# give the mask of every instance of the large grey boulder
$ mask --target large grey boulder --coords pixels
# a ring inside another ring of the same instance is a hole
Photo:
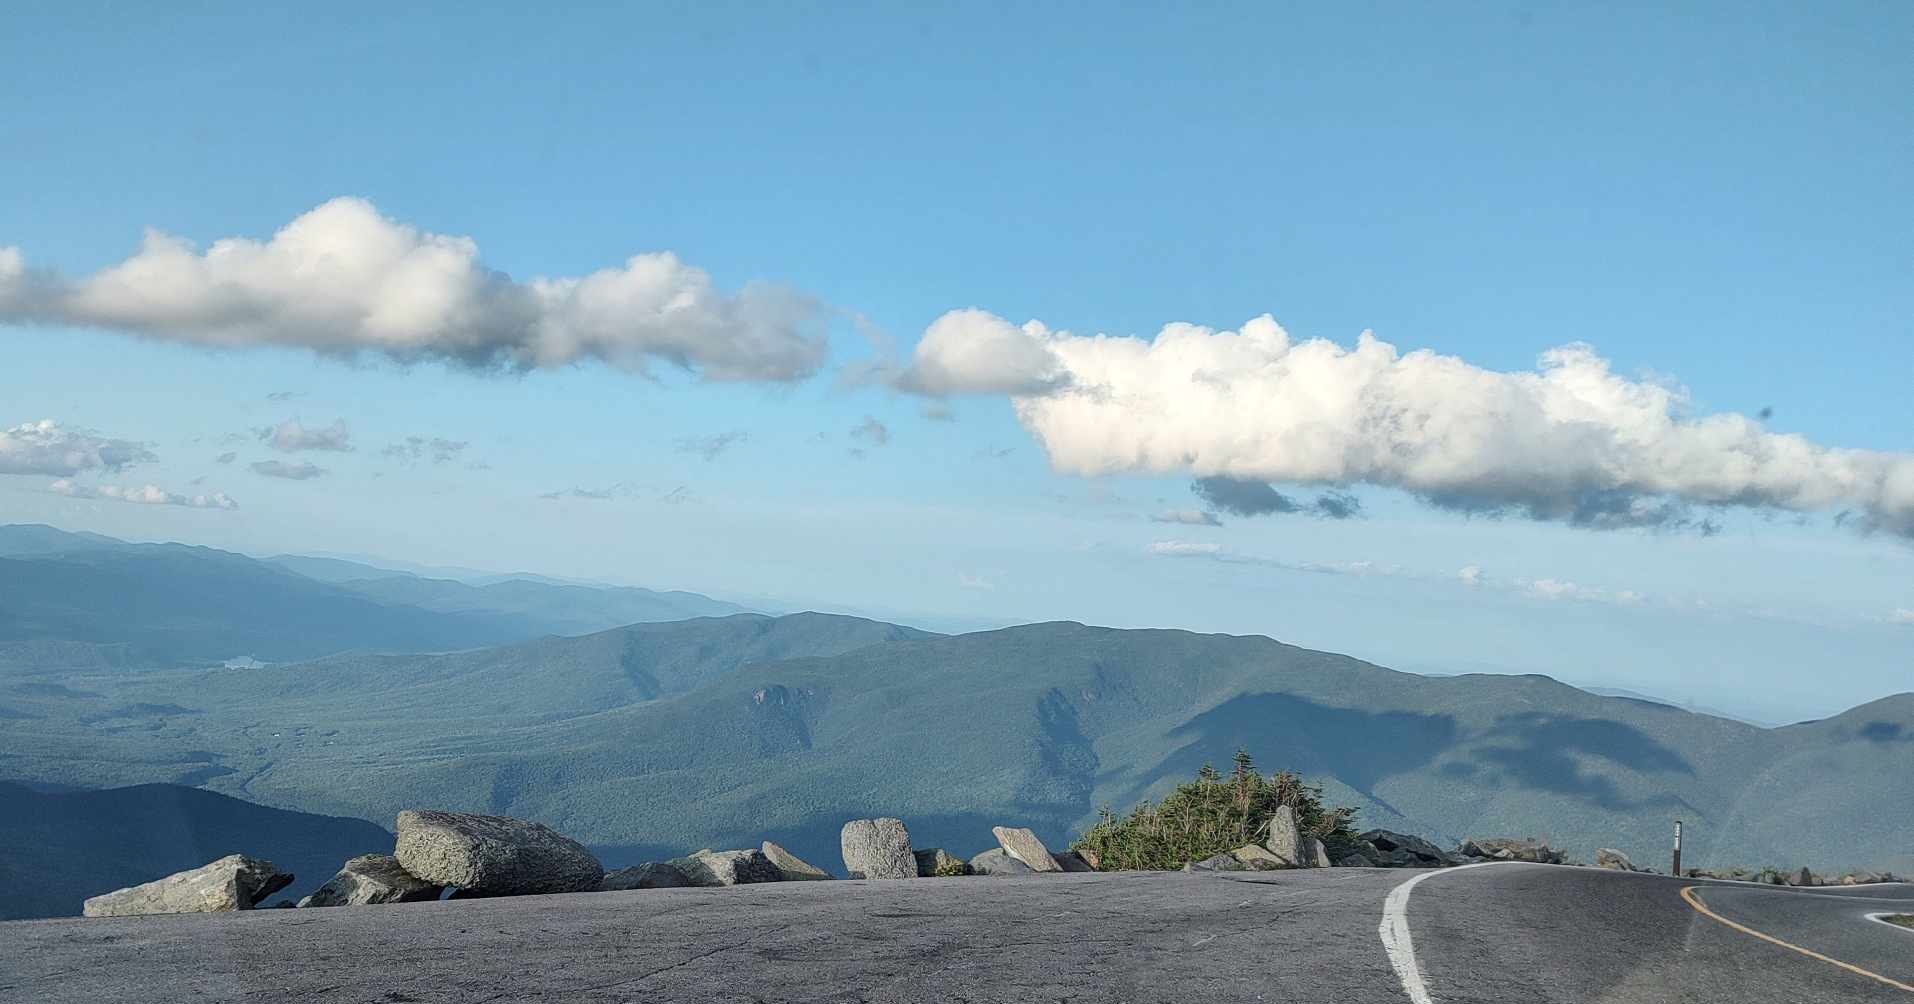
[[[983,852],[975,856],[968,862],[971,872],[976,875],[993,876],[1015,876],[1035,874],[1029,865],[1014,857],[1001,848],[994,848]]]
[[[1011,855],[1026,864],[1035,872],[1058,872],[1063,869],[1031,829],[996,826],[991,830],[1002,848]]]
[[[1310,836],[1304,836],[1302,843],[1302,857],[1299,863],[1299,867],[1314,868],[1326,868],[1331,867],[1331,863],[1326,846],[1320,839]]]
[[[685,875],[669,862],[647,862],[640,865],[617,869],[606,873],[597,889],[602,892],[631,890],[687,887],[692,884]]]
[[[369,905],[437,900],[444,891],[441,886],[421,880],[404,869],[395,856],[374,854],[356,857],[347,861],[332,879],[297,904],[300,908]]]
[[[1300,866],[1303,857],[1302,836],[1293,807],[1286,804],[1278,807],[1269,824],[1269,835],[1264,845],[1286,866]]]
[[[157,880],[92,897],[83,902],[84,917],[109,917],[249,910],[294,880],[294,875],[280,871],[271,861],[233,854],[198,868],[181,872]]]
[[[940,847],[914,851],[918,877],[952,877],[967,874],[969,870],[967,862],[950,854]]]
[[[721,851],[704,849],[668,863],[684,875],[692,886],[715,887],[780,881],[779,870],[760,849]]]
[[[840,835],[841,852],[849,878],[886,879],[908,879],[917,877],[917,867],[908,832],[901,819],[885,818],[853,820],[845,824]]]
[[[829,880],[833,878],[828,872],[804,861],[781,846],[771,841],[764,841],[761,845],[760,850],[778,872],[780,880],[793,881]]]
[[[475,897],[596,891],[605,875],[601,863],[587,848],[539,823],[506,817],[431,810],[407,810],[398,814],[395,856],[404,869],[424,881],[459,889]]]
[[[1185,872],[1218,872],[1251,870],[1246,865],[1231,853],[1225,852],[1202,860],[1186,863],[1181,869]]]

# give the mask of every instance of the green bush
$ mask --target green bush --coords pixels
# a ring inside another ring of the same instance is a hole
[[[1193,781],[1183,784],[1157,803],[1144,801],[1120,819],[1106,806],[1099,821],[1072,843],[1073,850],[1094,852],[1102,870],[1168,870],[1268,838],[1269,823],[1279,806],[1287,804],[1295,811],[1302,833],[1325,841],[1332,858],[1356,840],[1351,825],[1356,810],[1346,807],[1324,808],[1321,786],[1306,784],[1299,775],[1282,770],[1266,776],[1258,771],[1247,751],[1238,750],[1232,772],[1225,776],[1206,763]]]
[[[960,859],[953,858],[942,862],[936,868],[933,874],[937,877],[956,877],[968,875],[970,871],[968,863]]]

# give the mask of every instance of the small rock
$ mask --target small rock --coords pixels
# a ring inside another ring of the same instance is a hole
[[[1055,854],[1054,857],[1064,872],[1073,873],[1098,871],[1084,856],[1084,852],[1071,850]]]
[[[996,826],[992,831],[1002,848],[1037,872],[1057,872],[1063,869],[1031,829]]]
[[[1373,867],[1372,862],[1357,853],[1350,853],[1334,863],[1338,867]]]
[[[221,912],[252,909],[266,897],[292,883],[294,875],[280,871],[271,861],[233,854],[198,868],[181,872],[157,880],[88,898],[83,905],[84,917],[108,917],[165,914]]]
[[[776,869],[782,881],[796,881],[829,880],[833,878],[829,873],[799,858],[781,846],[771,841],[764,841],[761,845],[760,850]]]
[[[1385,854],[1396,852],[1406,856],[1404,863],[1408,865],[1444,865],[1452,863],[1451,856],[1429,841],[1420,837],[1378,829],[1362,833],[1360,838]]]
[[[1228,854],[1246,870],[1274,870],[1292,866],[1294,862],[1286,861],[1262,845],[1249,844],[1232,851]]]
[[[1815,877],[1809,868],[1804,866],[1797,871],[1787,875],[1785,880],[1788,885],[1799,887],[1811,887],[1818,884]]]
[[[997,876],[1014,876],[1036,874],[1030,867],[1001,848],[993,848],[977,855],[968,862],[971,872],[976,875]]]
[[[762,851],[757,849],[718,851],[705,849],[667,863],[684,875],[690,885],[704,887],[718,887],[780,881],[778,869]]]
[[[415,877],[404,869],[395,856],[374,854],[356,857],[347,861],[333,878],[297,904],[302,908],[369,905],[437,900],[444,888]]]
[[[670,862],[647,862],[640,865],[618,869],[607,873],[601,881],[597,891],[614,891],[686,887],[692,884],[684,874]]]
[[[940,847],[913,851],[915,859],[918,877],[948,877],[965,875],[969,870],[968,864],[961,859],[951,855]]]
[[[1075,852],[1092,870],[1101,871],[1101,860],[1099,851],[1089,848],[1082,848]]]
[[[1641,871],[1632,862],[1626,854],[1618,850],[1610,848],[1602,848],[1597,850],[1595,866],[1599,868],[1630,872]]]
[[[1183,867],[1183,872],[1219,872],[1248,870],[1247,866],[1231,853],[1222,853],[1202,860],[1186,863]]]
[[[1298,866],[1303,858],[1302,837],[1293,807],[1285,804],[1279,806],[1273,815],[1269,824],[1269,835],[1264,845],[1287,866]]]
[[[1318,838],[1306,836],[1303,839],[1303,857],[1301,867],[1326,868],[1331,867],[1326,845]]]
[[[433,884],[456,887],[484,896],[561,893],[597,890],[605,870],[589,849],[539,823],[506,817],[431,810],[405,810],[398,815],[396,857],[406,872]]]
[[[916,863],[907,830],[901,819],[885,818],[854,820],[845,824],[841,832],[841,851],[848,875],[854,879],[907,879],[917,877]]]

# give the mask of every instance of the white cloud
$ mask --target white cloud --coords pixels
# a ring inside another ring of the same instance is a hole
[[[156,459],[153,453],[140,443],[103,437],[89,430],[70,428],[50,419],[0,429],[0,474],[68,476],[91,470],[118,471],[129,465]],[[0,259],[0,271],[4,270],[4,259]]]
[[[1061,472],[1087,476],[1123,473],[1186,474],[1199,478],[1341,487],[1367,484],[1402,489],[1440,506],[1481,514],[1509,513],[1591,527],[1686,526],[1708,532],[1715,523],[1690,507],[1755,507],[1801,512],[1848,511],[1864,525],[1914,535],[1914,454],[1833,448],[1766,430],[1757,418],[1731,413],[1694,415],[1685,390],[1617,375],[1588,345],[1569,345],[1546,352],[1536,371],[1496,372],[1426,350],[1404,353],[1364,332],[1353,349],[1325,340],[1295,341],[1267,315],[1227,332],[1183,323],[1168,325],[1152,340],[1052,332],[1035,321],[1020,328],[980,311],[953,311],[932,325],[900,385],[930,394],[1008,393],[1020,420]]]
[[[136,504],[181,506],[185,507],[228,510],[237,509],[239,504],[222,492],[187,495],[167,491],[151,484],[139,487],[123,487],[107,485],[90,486],[77,484],[68,479],[54,480],[47,488],[50,492],[72,498],[83,499],[102,499]]]
[[[1893,611],[1889,617],[1890,622],[1900,624],[1914,625],[1914,608],[1900,608]]]
[[[1294,561],[1237,552],[1213,543],[1175,540],[1152,542],[1147,551],[1156,556],[1179,558],[1201,558],[1227,564],[1253,565],[1320,574],[1363,576],[1415,577],[1399,564],[1384,564],[1366,560],[1321,562],[1313,561]]]
[[[348,452],[352,450],[349,429],[342,418],[325,427],[306,427],[294,418],[275,426],[263,427],[255,430],[256,437],[274,449],[284,452],[319,451]]]
[[[139,251],[124,261],[76,281],[27,269],[19,248],[0,248],[0,323],[82,325],[199,345],[222,347],[288,346],[339,356],[378,355],[401,361],[436,360],[473,367],[552,368],[593,359],[640,372],[661,361],[715,380],[793,380],[814,373],[825,360],[824,305],[803,293],[766,283],[750,283],[734,294],[719,290],[708,274],[665,252],[632,256],[623,265],[582,276],[516,280],[481,263],[474,239],[429,233],[384,217],[366,200],[338,197],[300,216],[265,241],[234,237],[216,241],[202,252],[179,237],[149,230]]]
[[[1150,516],[1151,522],[1197,526],[1221,527],[1222,523],[1214,513],[1201,510],[1167,510]]]
[[[308,462],[288,463],[276,460],[254,462],[250,467],[254,472],[264,476],[293,480],[308,480],[328,474],[328,470]]]
[[[1019,328],[987,312],[973,308],[948,312],[936,320],[927,330],[916,348],[912,363],[896,382],[906,389],[937,396],[953,394],[1037,394],[1056,389],[1065,381],[1062,365],[1047,343],[1051,335],[1038,321]]]
[[[1480,586],[1484,580],[1484,570],[1478,565],[1468,565],[1458,571],[1457,578],[1465,585],[1471,587]]]
[[[995,590],[996,586],[994,582],[982,575],[974,575],[959,571],[958,576],[958,584],[961,588],[985,591]]]
[[[1218,544],[1203,542],[1192,542],[1177,540],[1165,540],[1152,543],[1149,548],[1150,553],[1161,556],[1180,557],[1202,557],[1217,556],[1223,553],[1222,548]]]

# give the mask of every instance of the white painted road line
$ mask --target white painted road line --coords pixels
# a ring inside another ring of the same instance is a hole
[[[1404,990],[1412,1004],[1434,1004],[1416,956],[1406,912],[1411,890],[1422,881],[1441,875],[1492,865],[1508,864],[1513,862],[1484,862],[1475,864],[1424,872],[1394,887],[1387,897],[1378,931],[1385,951],[1403,986]]]

